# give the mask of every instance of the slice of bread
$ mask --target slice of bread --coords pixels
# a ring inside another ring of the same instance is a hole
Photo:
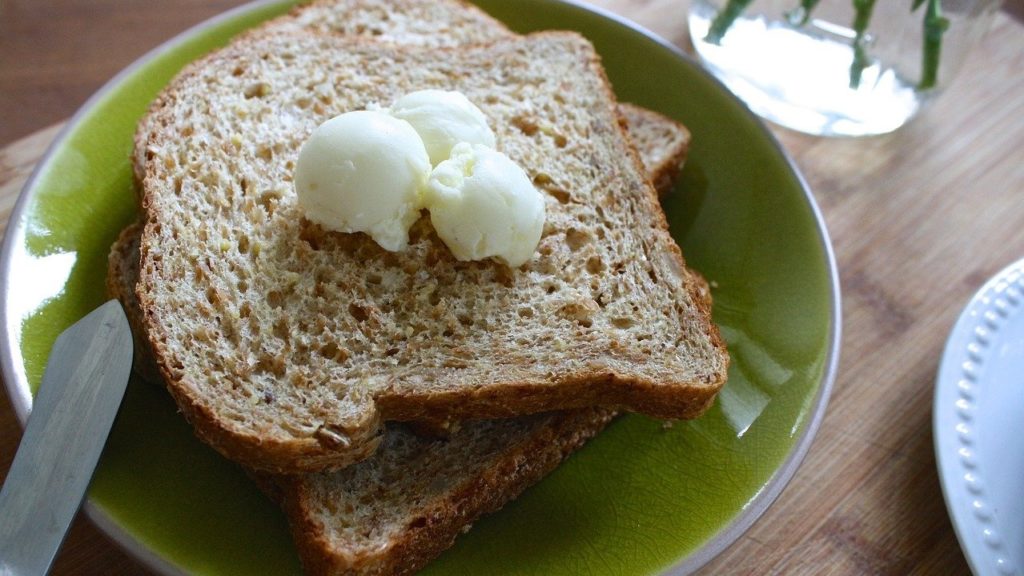
[[[270,471],[297,472],[342,467],[365,457],[377,447],[382,420],[497,418],[550,410],[599,405],[639,411],[658,417],[685,418],[702,414],[724,381],[728,360],[725,347],[685,274],[683,260],[632,148],[620,128],[615,103],[591,45],[573,33],[543,33],[473,48],[414,50],[329,36],[251,35],[195,65],[173,83],[152,118],[160,130],[151,138],[144,182],[145,227],[139,296],[148,332],[169,390],[201,436],[233,460]],[[387,253],[363,235],[329,233],[303,219],[290,184],[295,155],[307,135],[322,121],[341,112],[390,102],[403,93],[422,88],[458,89],[479,105],[496,132],[498,147],[523,167],[546,196],[548,219],[536,258],[515,271],[491,262],[457,263],[423,218],[414,228],[408,250]]]

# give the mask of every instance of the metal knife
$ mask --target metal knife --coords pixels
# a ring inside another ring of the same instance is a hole
[[[42,575],[47,572],[72,520],[80,506],[123,397],[129,377],[133,353],[131,332],[123,310],[117,300],[110,300],[64,331],[54,344],[20,444],[0,493],[0,576]]]

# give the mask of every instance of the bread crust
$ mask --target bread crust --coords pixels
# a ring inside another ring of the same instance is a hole
[[[463,391],[427,391],[377,396],[377,406],[388,420],[405,421],[419,421],[448,416],[465,419],[508,418],[550,410],[550,406],[557,405],[560,411],[595,406],[624,409],[663,419],[690,419],[698,417],[709,407],[717,391],[710,380],[704,386],[693,386],[687,389],[688,394],[682,399],[678,388],[673,389],[608,370],[596,370],[571,375],[559,380],[557,386],[527,382],[504,382],[500,388],[481,388],[468,394]]]
[[[673,189],[688,154],[691,137],[689,130],[682,124],[667,116],[629,103],[619,103],[619,111],[624,123],[625,132],[633,142],[647,174],[660,198],[664,199]]]

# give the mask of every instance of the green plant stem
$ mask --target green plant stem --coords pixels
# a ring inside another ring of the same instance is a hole
[[[940,55],[941,51],[942,36],[949,27],[949,20],[941,15],[940,0],[927,0],[927,7],[924,19],[924,43],[922,57],[922,75],[917,87],[920,90],[935,88],[937,81]]]
[[[800,6],[791,10],[786,13],[787,18],[790,23],[795,26],[803,26],[809,21],[811,13],[820,1],[821,0],[801,0]]]
[[[850,70],[850,88],[855,90],[859,87],[863,70],[867,67],[868,59],[865,44],[865,37],[876,0],[853,0],[855,11],[855,17],[853,27],[855,34],[853,42],[853,59]]]
[[[716,15],[709,27],[708,32],[704,39],[706,42],[718,45],[727,31],[744,10],[745,10],[752,0],[728,0],[727,4]]]
[[[942,38],[951,23],[941,14],[941,0],[912,0],[912,13],[923,5],[927,5],[923,23],[922,74],[917,86],[918,90],[927,90],[935,87],[937,83],[942,43]],[[853,27],[855,36],[852,42],[853,58],[850,68],[850,75],[849,87],[855,90],[859,88],[864,69],[868,66],[869,60],[866,46],[867,38],[867,29],[871,19],[876,0],[852,0],[855,11]],[[735,21],[753,0],[728,0],[726,4],[715,16],[710,25],[705,41],[714,44],[720,44],[723,37]],[[810,15],[821,0],[800,0],[800,5],[786,13],[790,23],[796,26],[803,26],[808,22]]]

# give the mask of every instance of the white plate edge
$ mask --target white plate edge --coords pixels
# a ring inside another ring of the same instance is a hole
[[[1007,312],[1006,301],[1001,296],[1007,285],[1019,284],[1024,278],[1024,258],[1007,266],[989,279],[971,298],[960,314],[949,334],[939,365],[933,401],[933,440],[938,473],[944,501],[961,548],[973,573],[977,575],[998,574],[1002,576],[1017,576],[1021,574],[1012,561],[1000,556],[1002,544],[995,518],[987,511],[983,472],[974,459],[969,440],[965,441],[956,426],[967,426],[969,436],[977,384],[969,374],[973,369],[966,364],[982,364],[987,346],[981,346],[982,352],[968,352],[968,346],[977,342],[976,329],[980,327],[995,331],[1003,323],[1013,319],[1012,312]],[[1019,294],[1012,305],[1020,309],[1024,304]],[[971,474],[983,483],[968,482],[967,474]]]

